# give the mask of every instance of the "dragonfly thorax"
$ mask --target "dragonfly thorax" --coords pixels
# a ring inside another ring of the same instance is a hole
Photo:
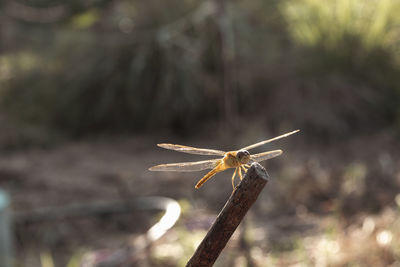
[[[223,159],[223,161],[226,167],[229,168],[235,168],[247,163],[250,159],[250,154],[248,151],[244,150],[240,150],[238,151],[231,151],[226,153]]]

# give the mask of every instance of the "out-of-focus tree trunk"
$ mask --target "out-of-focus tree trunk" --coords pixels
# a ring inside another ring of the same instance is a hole
[[[219,42],[220,60],[219,64],[220,68],[220,76],[219,81],[223,96],[221,99],[221,113],[223,121],[221,125],[224,129],[233,130],[237,128],[238,121],[237,120],[238,113],[237,104],[237,97],[235,75],[235,56],[234,35],[232,27],[232,22],[228,12],[227,11],[227,0],[213,0],[216,2],[217,10],[215,19],[217,26],[219,38]]]

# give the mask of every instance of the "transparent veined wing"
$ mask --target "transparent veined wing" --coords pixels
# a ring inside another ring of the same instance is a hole
[[[259,162],[267,160],[278,156],[282,154],[283,153],[282,150],[272,150],[274,151],[269,151],[257,154],[251,155],[250,158],[252,161]]]
[[[167,164],[163,164],[159,165],[149,168],[150,171],[169,171],[186,172],[199,171],[207,169],[211,169],[215,168],[217,164],[222,160],[220,159],[214,159],[210,160],[201,161],[193,162],[173,163]]]
[[[166,144],[162,143],[164,144],[157,144],[157,146],[167,149],[174,150],[179,152],[190,153],[188,154],[207,155],[213,155],[224,156],[226,152],[218,150],[209,149],[197,148],[182,145],[170,144]]]
[[[240,150],[249,150],[256,147],[260,146],[273,141],[286,137],[295,133],[299,132],[301,130],[297,130],[290,132],[273,138],[263,141],[259,142],[249,146],[243,148]]]

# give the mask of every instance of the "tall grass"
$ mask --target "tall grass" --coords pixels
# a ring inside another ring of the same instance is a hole
[[[225,94],[220,83],[224,72],[221,60],[221,41],[213,5],[197,3],[193,1],[174,1],[166,3],[154,0],[145,2],[115,1],[88,8],[83,7],[71,16],[50,24],[28,23],[4,17],[12,27],[10,44],[0,57],[0,63],[5,62],[0,69],[0,109],[11,117],[32,125],[39,125],[73,135],[110,131],[143,131],[169,128],[178,132],[195,131],[202,122],[221,120]],[[232,51],[231,70],[233,105],[242,117],[256,116],[260,124],[278,127],[289,124],[295,127],[342,131],[347,134],[354,126],[387,125],[400,120],[400,61],[399,52],[400,0],[332,0],[328,1],[306,0],[276,0],[251,2],[229,2],[225,11],[231,27],[229,47]]]
[[[349,38],[353,37],[359,39],[361,48],[366,52],[379,48],[390,49],[394,49],[398,48],[399,42],[398,38],[400,21],[400,1],[396,0],[332,0],[328,1],[306,0],[298,1],[284,1],[281,7],[282,12],[288,23],[289,30],[294,40],[299,43],[310,46],[322,46],[329,50],[342,49],[344,44],[349,43]]]
[[[197,25],[190,19],[181,28],[179,22],[182,17],[193,15],[194,4],[190,2],[176,4],[174,9],[169,13],[165,13],[166,5],[153,0],[147,4],[118,2],[109,6],[110,12],[88,10],[56,25],[33,24],[28,27],[21,22],[14,25],[18,30],[14,33],[22,41],[20,49],[13,50],[4,55],[12,72],[12,77],[2,80],[1,103],[2,110],[16,119],[22,120],[28,123],[57,129],[67,134],[77,135],[101,131],[118,132],[165,128],[174,128],[178,131],[190,127],[193,121],[217,116],[218,110],[217,105],[208,105],[205,109],[204,104],[209,101],[214,102],[220,94],[219,89],[212,85],[217,80],[216,76],[205,77],[208,69],[219,63],[205,51],[213,51],[216,42],[215,25],[204,13],[204,22]],[[36,38],[37,34],[45,38]],[[171,2],[167,6],[175,4]]]
[[[306,0],[295,1],[289,0],[281,2],[280,7],[290,38],[297,47],[296,58],[299,62],[297,69],[303,76],[311,78],[313,85],[319,90],[327,90],[326,95],[332,95],[336,96],[335,104],[341,106],[341,103],[349,102],[348,109],[344,106],[342,110],[348,110],[347,119],[350,119],[350,125],[356,122],[364,121],[363,124],[368,124],[375,120],[390,122],[399,121],[400,82],[400,13],[400,0],[332,0],[328,1]],[[332,84],[332,80],[336,81],[336,86]]]

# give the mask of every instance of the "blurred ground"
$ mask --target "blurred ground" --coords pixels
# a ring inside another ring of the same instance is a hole
[[[396,149],[396,137],[388,131],[382,131],[378,134],[361,136],[330,145],[305,143],[307,132],[302,131],[299,135],[265,146],[262,150],[281,148],[286,152],[280,157],[263,163],[272,178],[237,233],[223,252],[216,266],[258,266],[342,266],[348,264],[356,266],[395,266],[399,263],[400,208],[399,204],[400,172],[399,153]],[[208,182],[199,190],[194,189],[194,185],[203,173],[154,173],[147,171],[148,167],[160,163],[190,161],[203,157],[162,150],[154,145],[158,142],[168,141],[156,136],[137,136],[130,138],[119,138],[80,142],[70,142],[44,149],[34,148],[2,154],[0,158],[0,185],[10,192],[14,211],[26,211],[44,207],[62,207],[69,204],[121,199],[140,196],[167,196],[181,201],[184,213],[178,224],[160,240],[137,262],[138,266],[174,266],[184,264],[231,193],[230,178],[231,172],[220,174]],[[20,266],[40,266],[39,253],[51,253],[58,267],[92,249],[109,249],[121,247],[132,237],[144,232],[154,222],[157,212],[140,213],[66,219],[16,225],[16,245]],[[202,147],[226,149],[226,140],[215,139],[211,143],[200,138],[195,140],[183,140],[178,143]]]

